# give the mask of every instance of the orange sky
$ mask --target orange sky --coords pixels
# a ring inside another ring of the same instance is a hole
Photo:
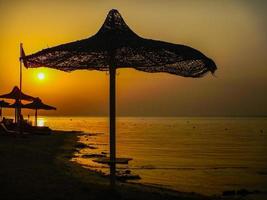
[[[200,79],[184,78],[167,74],[152,74],[136,71],[132,69],[118,69],[117,84],[117,95],[118,115],[129,116],[191,116],[216,115],[220,116],[229,115],[267,115],[267,96],[266,92],[267,82],[267,29],[267,16],[265,12],[267,5],[264,1],[237,0],[233,1],[193,0],[176,1],[166,0],[122,1],[52,0],[43,1],[25,0],[0,0],[0,93],[8,93],[13,86],[19,84],[19,43],[23,42],[26,54],[30,54],[45,48],[72,41],[89,37],[97,32],[104,20],[108,11],[113,8],[118,9],[129,26],[140,36],[188,45],[198,49],[208,56],[214,59],[218,67],[216,77],[209,75]],[[23,70],[23,91],[31,95],[41,97],[44,102],[56,106],[59,110],[48,112],[41,112],[41,114],[62,115],[87,115],[100,116],[108,114],[108,76],[105,72],[89,71],[78,71],[67,73],[45,68]],[[37,75],[40,71],[45,74],[45,80],[38,80]],[[6,115],[13,112],[5,111]]]

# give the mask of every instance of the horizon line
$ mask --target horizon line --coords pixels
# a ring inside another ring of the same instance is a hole
[[[267,118],[267,115],[182,115],[172,116],[162,115],[164,116],[156,115],[144,115],[146,116],[138,115],[118,115],[115,117],[136,118],[214,118],[247,118],[254,117],[263,118]],[[87,117],[98,118],[96,117],[102,118],[104,117],[109,118],[109,116],[107,115],[38,115],[38,117]],[[12,115],[6,115],[7,118],[8,117],[15,117]],[[27,115],[24,116],[27,117]],[[4,117],[6,117],[5,116],[1,116]],[[29,115],[32,116],[34,115]]]

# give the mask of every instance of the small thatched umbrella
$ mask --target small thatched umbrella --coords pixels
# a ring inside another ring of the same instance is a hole
[[[10,99],[14,99],[16,102],[14,103],[12,108],[15,108],[15,113],[16,113],[15,117],[15,121],[16,123],[18,119],[19,109],[23,108],[19,106],[23,104],[20,104],[19,101],[22,100],[33,101],[35,98],[29,95],[25,94],[22,92],[20,92],[20,89],[16,86],[15,86],[10,93],[5,94],[1,95],[0,94],[0,98]]]
[[[110,164],[111,186],[115,186],[116,157],[115,144],[115,91],[116,69],[121,68],[134,68],[141,71],[154,73],[155,72],[165,72],[185,77],[191,77],[196,78],[201,77],[209,72],[214,73],[216,69],[215,63],[209,58],[197,50],[187,46],[174,44],[165,42],[142,38],[132,31],[124,21],[120,14],[117,10],[111,10],[108,15],[104,23],[98,32],[92,37],[74,42],[69,43],[46,49],[31,55],[22,58],[25,66],[34,68],[43,66],[65,71],[81,70],[82,69],[92,70],[109,71],[110,79]]]
[[[56,108],[52,106],[47,105],[42,102],[40,98],[36,98],[34,101],[28,104],[26,104],[25,103],[24,108],[32,109],[35,110],[35,126],[37,126],[37,114],[38,110],[42,109],[43,110],[56,110]]]
[[[9,107],[9,103],[4,101],[5,100],[0,100],[0,119],[2,119],[2,108],[4,108]]]

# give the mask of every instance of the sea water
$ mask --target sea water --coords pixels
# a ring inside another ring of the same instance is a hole
[[[206,118],[202,117],[196,118],[185,118],[181,117],[173,118],[169,118],[127,117],[118,117],[117,122],[116,149],[118,157],[132,158],[128,165],[118,165],[119,170],[128,169],[133,173],[141,176],[140,183],[150,184],[187,192],[194,192],[211,195],[216,194],[222,194],[223,191],[245,189],[251,191],[258,190],[262,192],[267,192],[267,118]],[[86,134],[79,137],[80,141],[86,144],[90,147],[81,150],[77,157],[73,159],[84,167],[108,172],[108,166],[95,163],[92,158],[83,157],[83,155],[90,154],[104,154],[109,152],[109,145],[108,118],[100,117],[41,117],[37,124],[48,126],[54,129],[69,130],[83,130]]]

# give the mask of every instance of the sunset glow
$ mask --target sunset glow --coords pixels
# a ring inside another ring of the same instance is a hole
[[[19,83],[19,44],[23,43],[26,56],[46,48],[90,37],[99,30],[109,10],[114,7],[119,10],[127,24],[140,36],[192,46],[214,59],[218,67],[215,77],[210,76],[196,80],[173,76],[162,73],[149,74],[131,69],[119,69],[117,79],[117,93],[118,115],[129,116],[180,116],[195,115],[199,116],[208,115],[266,115],[267,111],[266,103],[267,97],[264,92],[267,82],[266,58],[267,40],[265,3],[260,4],[255,1],[209,1],[203,0],[203,4],[197,1],[169,1],[157,0],[152,4],[147,1],[141,1],[137,4],[130,1],[109,1],[103,4],[96,1],[31,1],[0,1],[0,27],[0,62],[1,68],[0,79],[1,85],[0,92],[5,93]],[[70,73],[44,68],[40,69],[29,69],[23,68],[23,90],[35,96],[45,96],[47,101],[61,108],[56,115],[83,115],[104,116],[108,115],[108,86],[109,80],[106,72],[89,71],[83,70]],[[77,102],[75,108],[71,106],[74,95]],[[45,74],[40,77],[36,75],[40,72]],[[43,83],[40,91],[38,83]],[[47,12],[49,9],[49,15],[41,14]],[[64,2],[64,9],[60,8]],[[7,81],[6,74],[10,75]],[[11,110],[5,112],[12,114]],[[52,115],[49,111],[47,114]]]

